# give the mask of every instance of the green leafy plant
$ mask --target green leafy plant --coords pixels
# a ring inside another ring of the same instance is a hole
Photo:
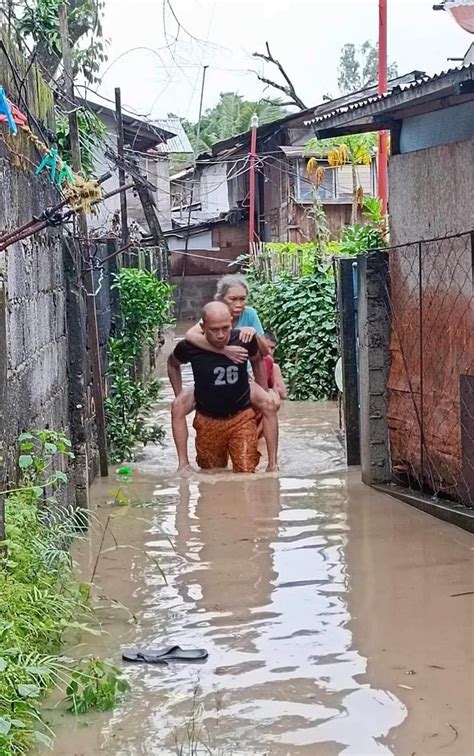
[[[19,440],[19,483],[7,496],[5,506],[5,539],[2,545],[2,567],[0,578],[0,754],[26,753],[35,743],[50,745],[51,733],[41,719],[40,700],[44,693],[63,679],[67,671],[56,655],[64,632],[81,613],[89,614],[83,589],[73,581],[71,560],[67,550],[71,540],[77,533],[76,513],[72,508],[61,504],[54,497],[68,481],[64,472],[58,477],[53,466],[65,463],[71,456],[69,440],[62,434],[47,430],[22,434]],[[38,506],[38,497],[48,492],[56,507],[50,512]]]
[[[18,3],[11,3],[10,22],[15,24],[20,49],[27,55],[33,42],[34,48],[34,59],[47,79],[54,79],[60,69],[62,56],[58,9],[61,0],[32,0],[32,2]],[[89,83],[97,82],[100,68],[106,59],[106,49],[107,41],[103,39],[102,19],[105,5],[104,0],[70,0],[67,4],[70,43],[72,48],[74,74],[82,74]]]
[[[53,734],[41,716],[41,701],[45,694],[56,686],[67,686],[74,673],[58,655],[65,632],[99,632],[89,625],[93,615],[88,604],[90,589],[75,580],[69,546],[84,527],[85,514],[66,504],[61,503],[68,476],[55,468],[64,466],[72,456],[69,440],[61,433],[49,430],[34,430],[19,437],[19,482],[6,493],[5,512],[5,540],[1,543],[0,598],[0,752],[3,756],[28,753],[36,744],[52,748]]]
[[[324,170],[318,159],[327,159],[330,168],[341,168],[346,165],[350,166],[352,177],[352,206],[351,223],[355,224],[357,220],[357,209],[363,205],[364,194],[358,175],[358,167],[363,166],[370,166],[376,156],[377,134],[374,132],[324,139],[312,138],[306,145],[306,152],[310,157],[307,168],[309,177]]]
[[[387,246],[387,239],[386,220],[382,214],[381,201],[375,198],[365,198],[363,205],[363,215],[367,222],[363,224],[356,223],[343,229],[340,239],[336,241],[329,242],[327,250],[333,254],[347,256],[365,254],[370,251],[383,248]]]
[[[278,341],[277,357],[288,385],[290,398],[301,400],[320,400],[332,398],[335,394],[334,369],[338,354],[336,320],[335,288],[332,265],[321,258],[315,257],[312,270],[298,277],[285,274],[271,280],[251,279],[251,303],[257,310],[264,326],[275,333]]]
[[[83,666],[72,673],[70,681],[66,689],[66,694],[69,710],[77,714],[84,714],[91,710],[106,711],[112,709],[120,696],[129,690],[130,686],[116,667],[100,659],[90,658]]]
[[[35,430],[19,435],[19,452],[18,465],[20,469],[20,483],[24,486],[35,484],[35,488],[44,488],[49,485],[55,491],[62,482],[67,483],[67,475],[62,471],[53,469],[54,462],[75,458],[71,448],[71,441],[62,433],[47,429],[45,430]]]
[[[158,279],[154,273],[132,268],[124,268],[116,276],[113,286],[119,292],[123,321],[120,335],[109,340],[109,356],[108,373],[110,389],[105,405],[111,461],[118,462],[132,458],[137,443],[147,444],[161,442],[165,434],[161,426],[147,424],[147,413],[158,397],[159,385],[155,380],[144,382],[137,375],[144,348],[152,347],[155,343],[157,332],[172,322],[172,287],[167,283]]]
[[[81,153],[82,171],[87,178],[94,173],[94,152],[104,139],[107,130],[105,125],[98,116],[91,111],[78,110],[78,124]],[[69,166],[73,164],[69,135],[69,121],[67,116],[58,112],[56,119],[56,136],[58,149],[61,157]]]

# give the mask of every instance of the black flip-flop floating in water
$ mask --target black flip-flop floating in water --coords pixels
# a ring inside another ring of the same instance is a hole
[[[208,652],[203,649],[183,649],[178,646],[173,646],[166,648],[124,649],[122,653],[122,657],[125,661],[132,662],[139,662],[157,664],[167,664],[171,661],[190,662],[198,662],[205,661],[208,657]]]

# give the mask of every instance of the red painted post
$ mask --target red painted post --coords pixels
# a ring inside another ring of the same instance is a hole
[[[250,163],[249,166],[249,253],[250,251],[250,246],[255,240],[255,167],[257,143],[258,116],[254,114],[251,121]]]
[[[383,94],[387,92],[388,87],[387,64],[387,0],[379,0],[379,28],[378,69],[378,90],[379,94]],[[378,195],[382,203],[382,210],[385,215],[387,211],[388,201],[388,151],[387,132],[381,130],[378,135]]]

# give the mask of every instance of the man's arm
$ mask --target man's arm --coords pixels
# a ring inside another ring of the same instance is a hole
[[[234,346],[227,345],[221,349],[213,346],[208,342],[199,323],[191,327],[185,334],[185,340],[192,345],[203,350],[219,354],[223,354],[237,364],[245,362],[248,356],[247,351],[243,346],[234,345]]]
[[[249,357],[252,367],[254,377],[257,384],[261,386],[264,390],[268,390],[268,385],[267,372],[261,354],[258,350],[255,354]]]
[[[193,346],[207,351],[222,354],[224,349],[220,349],[213,346],[208,342],[202,330],[201,326],[198,322],[188,330],[185,335],[185,340]]]
[[[169,379],[175,395],[176,397],[181,392],[182,388],[182,381],[181,364],[176,358],[173,353],[168,357],[167,366],[167,370]]]
[[[267,343],[266,343],[264,338],[257,334],[256,337],[257,342],[260,354],[263,356],[265,356],[269,355],[269,349]]]

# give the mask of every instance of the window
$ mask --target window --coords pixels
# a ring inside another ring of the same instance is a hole
[[[323,180],[318,189],[318,196],[322,202],[335,202],[348,203],[352,202],[353,187],[352,178],[352,168],[349,164],[339,168],[329,168],[327,162],[317,161],[325,170]],[[295,167],[295,197],[298,202],[311,202],[313,195],[313,185],[307,178],[307,165],[308,159],[297,159]],[[365,195],[375,196],[375,160],[371,166],[357,166],[357,177],[358,185],[362,186]]]
[[[313,194],[314,185],[308,180],[307,171],[307,159],[298,159],[296,165],[295,190],[296,200],[300,202],[312,202]],[[321,166],[325,168],[325,172],[322,182],[318,188],[317,193],[319,198],[324,202],[324,200],[334,200],[336,195],[335,180],[335,170],[327,167],[327,163],[321,162]]]

